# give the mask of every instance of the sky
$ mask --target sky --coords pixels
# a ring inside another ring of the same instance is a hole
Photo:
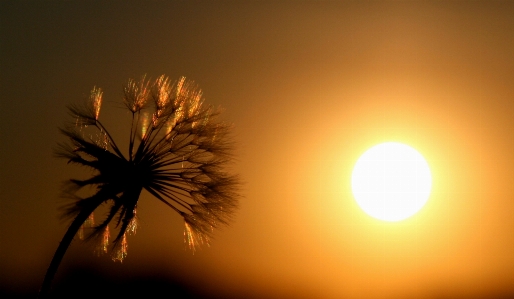
[[[166,1],[45,1],[1,1],[0,6],[0,139],[0,274],[0,296],[8,298],[34,298],[52,256],[68,226],[58,217],[63,200],[59,197],[62,181],[88,173],[53,156],[55,145],[65,140],[56,129],[68,120],[66,105],[81,101],[95,85],[105,90],[101,117],[108,128],[128,126],[130,121],[117,113],[124,85],[129,78],[168,76],[191,78],[202,88],[206,103],[225,108],[224,119],[233,124],[236,160],[232,170],[244,180],[239,209],[231,225],[216,232],[212,244],[193,253],[184,246],[182,218],[146,193],[142,194],[138,210],[140,226],[136,235],[129,238],[128,258],[121,264],[93,252],[94,244],[73,241],[52,284],[56,298],[111,294],[164,294],[181,298],[487,298],[514,296],[514,100],[514,3],[481,1]],[[424,155],[432,171],[432,193],[423,210],[406,220],[392,223],[373,219],[358,207],[351,192],[351,172],[359,156],[374,145],[389,141],[406,143]]]

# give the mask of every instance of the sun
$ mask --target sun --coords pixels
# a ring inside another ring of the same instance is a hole
[[[381,220],[393,222],[406,219],[418,212],[426,203],[430,194],[432,183],[431,173],[428,164],[422,155],[412,147],[401,143],[393,142],[386,142],[372,147],[362,154],[355,164],[352,174],[352,192],[355,199],[364,212],[373,217]]]

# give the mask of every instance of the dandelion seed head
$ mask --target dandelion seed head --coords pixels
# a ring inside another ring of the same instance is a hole
[[[122,261],[127,255],[127,235],[135,234],[138,224],[136,209],[141,191],[145,190],[185,219],[184,242],[192,251],[204,244],[209,244],[214,229],[229,223],[238,205],[239,195],[238,191],[239,181],[236,176],[230,174],[226,167],[232,160],[232,144],[229,139],[229,127],[218,119],[220,111],[204,104],[203,93],[194,83],[182,77],[173,84],[164,75],[151,82],[144,76],[139,80],[130,79],[123,90],[123,102],[132,115],[127,122],[130,126],[128,142],[128,149],[120,148],[98,117],[102,98],[101,90],[95,87],[91,92],[89,105],[73,105],[68,108],[76,123],[60,130],[70,141],[60,146],[56,154],[72,163],[88,167],[94,171],[88,179],[69,181],[72,202],[64,214],[75,219],[85,211],[94,210],[103,204],[109,211],[97,226],[84,222],[78,234],[84,237],[84,228],[89,225],[92,231],[87,238],[94,236],[101,241],[97,251],[106,253],[111,245],[113,261]],[[111,236],[109,228],[114,222],[115,237],[109,246]],[[76,193],[85,194],[84,186],[93,191],[92,195],[83,197]]]

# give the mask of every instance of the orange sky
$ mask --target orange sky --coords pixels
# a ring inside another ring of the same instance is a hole
[[[95,84],[104,89],[104,107],[100,116],[113,131],[129,124],[116,108],[126,79],[146,74],[154,78],[164,73],[173,78],[184,75],[200,84],[208,103],[224,106],[226,120],[233,122],[238,151],[234,169],[245,181],[241,206],[232,225],[218,232],[211,246],[192,253],[184,249],[182,220],[149,195],[144,193],[137,212],[142,224],[136,236],[130,236],[128,257],[123,264],[111,262],[108,256],[95,257],[91,245],[72,244],[55,279],[54,289],[64,297],[86,285],[93,291],[101,280],[114,291],[138,292],[148,286],[174,294],[183,293],[209,298],[467,298],[514,296],[514,129],[514,5],[510,2],[278,2],[176,2],[168,3],[57,3],[1,2],[0,7],[0,110],[1,158],[0,205],[0,295],[34,295],[67,224],[58,220],[60,181],[85,173],[51,156],[54,145],[63,139],[56,130],[66,119],[65,105],[81,100]],[[399,223],[380,222],[364,214],[354,202],[350,189],[351,170],[359,155],[372,146],[383,141],[399,141],[413,146],[426,158],[432,170],[433,188],[428,204],[416,215]]]

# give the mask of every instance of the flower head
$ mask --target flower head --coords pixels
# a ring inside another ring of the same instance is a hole
[[[112,222],[118,231],[112,235],[113,259],[121,261],[127,256],[127,234],[135,234],[137,226],[136,214],[138,201],[143,189],[183,217],[185,224],[185,242],[193,251],[197,245],[208,243],[214,228],[228,223],[238,204],[238,178],[227,171],[226,166],[231,162],[233,145],[229,138],[230,126],[218,120],[220,111],[204,105],[201,90],[192,82],[181,78],[173,85],[164,75],[151,82],[144,77],[138,81],[131,79],[124,88],[123,101],[131,116],[127,148],[124,152],[116,143],[99,119],[102,91],[94,87],[86,104],[69,106],[69,110],[75,121],[60,130],[70,141],[60,144],[56,152],[57,156],[65,158],[70,162],[85,166],[93,170],[93,176],[83,180],[71,179],[64,190],[73,200],[65,209],[64,216],[76,219],[90,219],[83,222],[82,234],[85,227],[91,227],[88,238],[97,237],[101,240],[99,251],[106,252],[111,238],[109,226]],[[95,225],[92,220],[93,211],[103,205],[107,206],[108,214]],[[83,187],[92,187],[93,193],[87,196],[81,196]]]

